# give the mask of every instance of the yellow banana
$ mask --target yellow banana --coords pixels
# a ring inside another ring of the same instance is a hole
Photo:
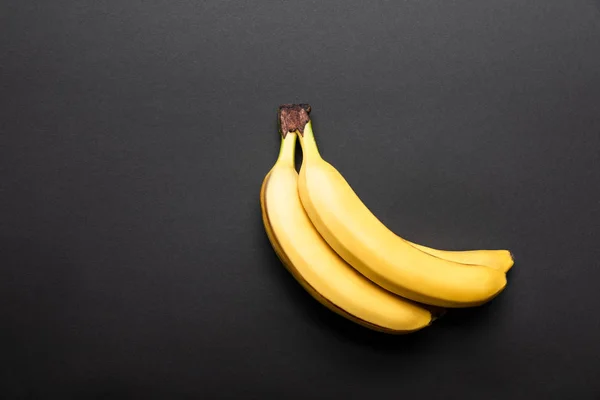
[[[455,251],[441,250],[428,247],[403,239],[408,243],[422,251],[437,257],[451,261],[466,264],[481,265],[486,266],[506,272],[513,266],[514,262],[512,254],[506,250],[475,250]],[[311,107],[305,104],[304,107],[310,108]]]
[[[332,248],[353,267],[378,285],[403,297],[423,303],[443,307],[466,307],[480,305],[490,300],[502,291],[506,284],[506,277],[503,271],[480,265],[468,265],[443,259],[427,253],[410,244],[392,232],[370,212],[340,173],[320,156],[314,137],[307,110],[299,107],[288,113],[297,113],[289,119],[295,121],[305,121],[304,130],[299,134],[303,152],[303,160],[298,183],[298,190],[303,207],[316,229]]]
[[[280,154],[277,161],[265,178],[261,190],[261,206],[263,220],[268,237],[278,257],[295,278],[314,298],[333,311],[357,323],[372,329],[389,333],[407,333],[421,329],[431,324],[432,316],[430,311],[410,301],[401,298],[379,287],[352,268],[331,249],[318,233],[310,221],[303,208],[298,195],[297,186],[298,175],[294,168],[294,153],[297,134],[283,131],[285,135],[282,139]]]

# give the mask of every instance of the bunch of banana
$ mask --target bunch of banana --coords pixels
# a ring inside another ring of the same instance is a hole
[[[278,257],[295,278],[314,298],[333,311],[355,322],[372,329],[389,333],[406,333],[416,331],[429,325],[435,317],[435,308],[466,307],[481,305],[498,295],[506,285],[506,273],[513,265],[512,254],[506,250],[447,251],[430,248],[407,241],[392,232],[370,212],[340,173],[322,158],[316,144],[309,115],[310,105],[281,105],[278,114],[280,123],[281,145],[278,159],[263,181],[260,196],[263,222],[269,239]],[[299,175],[294,167],[296,142],[298,137],[303,151],[303,160]]]

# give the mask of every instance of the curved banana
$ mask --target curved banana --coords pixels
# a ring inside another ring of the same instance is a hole
[[[288,132],[282,140],[280,155],[274,166],[264,179],[261,191],[261,206],[263,220],[268,237],[278,257],[295,278],[314,298],[333,311],[359,324],[378,331],[400,334],[419,330],[429,325],[432,320],[431,312],[409,301],[396,296],[374,284],[351,267],[332,250],[317,232],[303,209],[298,195],[297,186],[298,176],[294,168],[294,157],[296,134]]]
[[[443,307],[467,307],[480,305],[490,300],[502,291],[506,284],[506,275],[501,271],[479,265],[468,265],[446,260],[424,252],[411,245],[391,231],[370,212],[340,173],[320,156],[314,137],[307,111],[299,107],[295,120],[307,120],[300,138],[303,151],[303,159],[298,182],[298,190],[303,207],[319,233],[338,254],[357,270],[380,286],[405,298],[427,304]]]

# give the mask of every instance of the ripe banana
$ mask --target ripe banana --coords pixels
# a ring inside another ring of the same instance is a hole
[[[403,240],[422,251],[432,255],[436,257],[464,264],[481,265],[486,266],[506,272],[513,266],[514,262],[512,255],[508,250],[478,250],[456,251],[439,250],[411,242],[405,239]],[[280,124],[283,129],[290,129],[289,124],[280,118]],[[287,113],[287,118],[296,118],[295,114],[291,113]],[[310,106],[305,104],[299,106],[307,109],[310,113]],[[286,123],[288,126],[281,125]]]
[[[411,300],[442,307],[467,307],[480,305],[490,300],[501,292],[507,283],[504,271],[480,265],[468,265],[440,258],[425,252],[407,242],[395,234],[376,218],[362,202],[341,174],[321,157],[316,144],[307,110],[297,107],[289,112],[291,121],[305,121],[304,129],[299,133],[303,152],[303,159],[298,182],[298,190],[303,207],[316,229],[330,246],[346,261],[365,276],[385,289]]]
[[[410,301],[401,298],[379,287],[352,268],[331,249],[318,233],[310,221],[303,208],[298,195],[297,185],[298,175],[294,167],[294,156],[297,134],[282,131],[283,136],[280,153],[276,163],[264,179],[261,189],[261,205],[263,222],[269,239],[278,257],[295,278],[314,298],[333,311],[359,324],[378,331],[397,334],[412,332],[428,326],[433,319],[430,311]]]

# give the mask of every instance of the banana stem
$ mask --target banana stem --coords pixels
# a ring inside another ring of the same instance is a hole
[[[279,155],[277,161],[278,164],[283,165],[294,167],[295,163],[295,157],[296,141],[297,137],[296,133],[289,132],[285,137],[282,137]]]
[[[312,122],[310,121],[304,126],[304,133],[300,137],[300,142],[302,147],[303,153],[303,157],[308,160],[317,159],[321,158],[315,139],[312,128]]]
[[[285,139],[289,133],[293,133],[298,134],[302,146],[304,159],[308,160],[321,158],[317,147],[312,128],[312,124],[309,115],[311,108],[309,104],[284,104],[279,107],[278,114],[281,135]]]
[[[285,138],[288,133],[298,131],[302,136],[306,124],[310,121],[309,114],[312,108],[307,104],[284,104],[278,107],[278,117],[281,135]]]

